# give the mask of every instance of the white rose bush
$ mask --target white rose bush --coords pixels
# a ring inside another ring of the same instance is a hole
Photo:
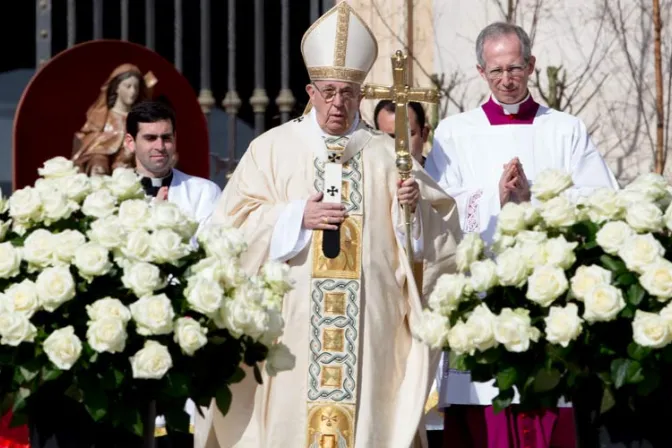
[[[511,406],[516,389],[520,396],[520,406],[529,409],[555,407],[560,398],[574,402],[589,385],[599,385],[602,413],[618,404],[626,404],[657,394],[669,383],[664,374],[672,369],[672,195],[665,179],[655,174],[644,174],[620,191],[601,189],[574,198],[571,177],[560,171],[549,170],[539,175],[532,187],[534,203],[508,203],[502,209],[492,247],[486,248],[477,234],[465,235],[456,252],[457,273],[441,276],[428,299],[422,323],[414,329],[415,335],[432,347],[450,351],[453,368],[470,371],[474,381],[486,382],[494,379],[499,392],[492,405],[499,410]]]
[[[12,410],[15,425],[30,419],[32,402],[46,393],[70,397],[81,403],[95,421],[142,436],[143,421],[149,402],[155,402],[157,414],[165,416],[167,428],[188,431],[190,417],[182,410],[188,398],[199,406],[208,407],[214,399],[220,411],[226,415],[232,399],[230,385],[244,379],[243,365],[251,367],[257,381],[262,382],[261,367],[271,375],[294,367],[294,357],[280,341],[285,326],[281,313],[283,298],[293,287],[286,264],[269,262],[255,277],[244,273],[240,260],[247,247],[240,231],[211,224],[197,231],[199,225],[172,203],[146,198],[135,171],[119,168],[110,176],[88,177],[78,172],[70,161],[60,156],[46,162],[35,185],[18,190],[8,198],[0,197],[0,391],[1,413]],[[657,291],[667,294],[664,284]]]

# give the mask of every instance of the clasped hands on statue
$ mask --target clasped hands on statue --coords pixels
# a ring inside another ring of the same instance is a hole
[[[319,192],[309,197],[305,207],[302,226],[306,229],[317,230],[336,230],[340,224],[344,221],[347,216],[344,205],[339,203],[328,203],[322,202],[323,197],[323,193]],[[401,180],[397,181],[397,197],[400,205],[410,204],[413,214],[420,197],[420,190],[417,182],[414,178],[410,178],[402,182]]]
[[[522,166],[517,156],[503,166],[503,172],[499,182],[499,189],[500,205],[503,207],[506,203],[511,202],[519,203],[529,201],[531,197],[529,184]]]

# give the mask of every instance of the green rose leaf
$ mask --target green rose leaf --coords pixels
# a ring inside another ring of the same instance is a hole
[[[224,416],[228,413],[232,400],[232,394],[230,389],[227,385],[223,385],[219,388],[218,388],[215,396],[215,400],[219,410]]]
[[[555,388],[559,383],[561,378],[561,374],[558,370],[554,369],[540,369],[537,373],[534,383],[534,391],[538,393],[541,392],[546,392],[551,390]]]
[[[642,396],[648,396],[657,389],[660,384],[661,377],[657,370],[651,369],[647,369],[643,377],[642,381],[637,384],[637,393]]]
[[[504,409],[511,405],[514,397],[514,390],[515,389],[511,388],[503,391],[500,390],[499,394],[493,399],[493,409],[495,413],[499,413]]]
[[[629,286],[626,296],[627,296],[627,302],[635,307],[639,305],[642,301],[646,294],[645,290],[639,283],[635,283]]]
[[[629,272],[624,262],[611,256],[607,255],[603,255],[600,257],[600,261],[605,268],[613,272],[617,276],[624,273]]]
[[[518,373],[515,367],[508,367],[498,372],[496,378],[497,382],[497,386],[500,391],[506,390],[512,388],[516,381],[518,377]]]
[[[233,373],[229,379],[229,382],[232,384],[238,383],[242,381],[245,377],[245,373],[243,369],[239,367],[237,367],[234,373]]]
[[[646,347],[641,346],[634,342],[633,342],[628,345],[627,350],[628,355],[634,360],[641,361],[651,353],[651,349]]]
[[[600,414],[603,414],[611,409],[616,403],[613,393],[609,387],[605,387],[604,389],[600,406]]]
[[[622,358],[612,360],[611,367],[611,375],[615,388],[618,389],[627,383],[634,384],[640,382],[644,379],[641,365],[638,361]]]

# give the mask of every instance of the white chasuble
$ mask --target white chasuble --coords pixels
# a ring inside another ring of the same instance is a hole
[[[306,116],[272,129],[253,141],[225,189],[211,221],[243,229],[249,247],[242,260],[246,271],[255,274],[270,257],[287,262],[295,288],[284,299],[282,313],[285,324],[282,340],[296,357],[295,368],[272,377],[263,372],[263,384],[257,384],[250,370],[243,382],[232,385],[233,401],[229,413],[223,418],[214,405],[205,411],[205,418],[197,417],[195,441],[197,447],[273,448],[278,447],[409,448],[416,439],[429,389],[440,355],[412,336],[412,327],[421,319],[423,300],[441,273],[455,272],[454,248],[461,235],[454,202],[420,167],[414,172],[422,191],[416,219],[421,240],[424,295],[419,293],[397,232],[404,224],[396,198],[398,173],[395,166],[394,141],[360,123],[347,138],[347,144],[328,150],[312,116]],[[305,200],[319,191],[324,192],[324,200],[344,203],[348,216],[338,231],[339,251],[330,258],[323,253],[325,233],[301,228]]]

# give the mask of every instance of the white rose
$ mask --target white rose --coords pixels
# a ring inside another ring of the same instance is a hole
[[[548,256],[546,249],[546,244],[542,243],[518,243],[515,248],[520,251],[520,253],[524,260],[527,267],[531,272],[535,267],[548,264],[547,260]]]
[[[57,234],[53,234],[54,255],[57,261],[68,264],[70,264],[77,249],[86,242],[86,237],[80,232],[76,230],[67,229]]]
[[[96,218],[104,218],[113,214],[116,210],[116,203],[117,201],[114,195],[107,190],[97,190],[87,196],[82,206],[82,211],[85,215]]]
[[[634,230],[641,233],[653,231],[653,232],[660,231],[663,227],[663,214],[657,205],[650,203],[637,203],[629,206],[626,211],[626,221]]]
[[[46,339],[43,344],[44,350],[50,361],[62,370],[68,370],[76,363],[80,356],[82,351],[82,344],[80,340],[75,334],[73,326],[69,326],[53,331]]]
[[[526,228],[525,221],[525,210],[519,205],[512,202],[507,202],[501,210],[497,220],[497,227],[502,233],[514,235]]]
[[[146,200],[134,199],[124,201],[120,204],[118,214],[119,223],[126,229],[130,230],[141,229],[151,226],[151,214],[149,205]]]
[[[654,202],[660,200],[666,196],[668,184],[664,177],[659,174],[650,172],[651,173],[646,173],[639,176],[631,183],[624,188],[624,191],[631,191],[638,192],[646,196],[649,202]]]
[[[266,263],[262,268],[262,275],[264,281],[273,293],[283,296],[293,288],[293,281],[290,276],[290,266],[286,263],[270,261]]]
[[[96,191],[107,189],[107,180],[110,176],[99,175],[95,175],[95,174],[90,176],[89,181],[90,179],[91,190],[95,192]]]
[[[92,349],[100,353],[106,352],[113,353],[120,353],[124,351],[128,335],[127,334],[124,321],[116,317],[105,317],[88,322],[87,340]]]
[[[3,312],[0,315],[0,344],[12,346],[17,346],[23,342],[34,342],[34,339],[37,334],[37,330],[26,315],[17,313]]]
[[[540,219],[539,213],[536,207],[529,202],[525,202],[520,204],[524,212],[524,218],[526,227],[532,227],[537,224]]]
[[[33,222],[39,222],[42,218],[42,202],[38,191],[31,187],[27,187],[15,191],[9,199],[9,215],[17,221],[22,223]]]
[[[95,242],[108,249],[116,249],[124,245],[126,238],[126,233],[117,216],[108,216],[108,217],[96,220],[91,223],[91,227],[87,234],[91,241]]]
[[[194,276],[189,278],[187,287],[184,292],[187,301],[192,309],[205,315],[211,315],[219,310],[224,299],[224,292],[218,283],[201,276]]]
[[[75,250],[75,254],[73,259],[73,263],[77,268],[81,276],[85,279],[90,282],[96,277],[103,276],[109,272],[113,266],[109,258],[109,250],[97,243],[89,242],[80,246]]]
[[[506,250],[497,257],[497,275],[499,279],[499,283],[503,286],[509,286],[522,287],[525,283],[527,279],[529,271],[526,261],[520,249],[515,248],[511,248]]]
[[[7,279],[14,277],[19,274],[21,262],[21,252],[8,242],[0,243],[0,278]]]
[[[558,344],[566,348],[571,341],[576,339],[582,333],[582,324],[583,320],[578,316],[578,308],[576,304],[572,303],[568,303],[564,308],[556,306],[550,308],[548,316],[544,318],[546,329],[546,339],[553,344]]]
[[[12,284],[4,293],[4,307],[7,312],[24,315],[28,318],[32,317],[34,313],[40,309],[40,303],[37,289],[35,283],[25,278],[21,283]]]
[[[471,341],[471,345],[478,350],[483,352],[496,346],[497,342],[494,336],[493,328],[495,316],[485,304],[479,304],[472,312],[469,316],[466,322],[467,329],[469,330]]]
[[[492,252],[496,254],[501,254],[507,249],[513,246],[516,242],[516,237],[511,235],[503,234],[497,229],[495,232],[493,239],[493,244],[491,248]]]
[[[9,208],[9,206],[7,198],[2,195],[2,191],[0,188],[0,213],[5,213]]]
[[[240,298],[229,300],[225,300],[219,311],[219,316],[214,316],[216,324],[220,327],[226,328],[235,337],[239,337],[246,335],[256,340],[263,336],[267,329],[269,317],[267,312],[260,306]]]
[[[185,355],[192,356],[199,349],[206,345],[207,341],[207,329],[202,327],[196,320],[186,317],[178,319],[175,324],[175,334],[174,339],[178,344]]]
[[[48,160],[44,163],[42,168],[38,168],[38,174],[43,177],[48,179],[51,178],[59,178],[74,175],[78,173],[78,169],[71,160],[61,156],[59,156]]]
[[[202,229],[199,233],[197,239],[203,246],[208,256],[224,257],[229,258],[236,258],[246,250],[247,246],[245,241],[243,232],[239,229],[231,228],[215,224],[209,224]]]
[[[429,307],[433,310],[448,316],[455,310],[464,297],[465,289],[467,285],[467,278],[462,274],[442,274],[439,278],[428,300]]]
[[[592,323],[599,321],[610,321],[615,319],[620,312],[625,308],[626,304],[623,298],[622,291],[618,288],[605,284],[601,284],[596,286],[587,293],[584,299],[585,309],[583,318],[588,322]]]
[[[535,180],[530,189],[530,191],[537,200],[544,201],[549,200],[556,197],[564,191],[573,186],[572,177],[567,173],[561,170],[551,169],[545,169],[536,176]]]
[[[497,266],[492,260],[488,259],[481,261],[477,261],[471,264],[469,281],[473,290],[477,292],[485,292],[498,285],[499,280],[497,276]]]
[[[259,341],[267,347],[271,347],[277,339],[283,335],[285,323],[282,317],[281,311],[278,307],[277,309],[267,309],[268,321],[266,330]]]
[[[650,203],[655,201],[645,193],[641,191],[635,190],[624,189],[617,192],[617,204],[625,210],[632,205],[640,203]]]
[[[181,236],[175,232],[169,229],[160,229],[152,233],[150,237],[150,252],[153,259],[157,264],[170,263],[175,263],[182,258],[186,256],[190,253],[190,246],[184,243]]]
[[[146,231],[142,230],[136,230],[129,233],[126,237],[125,244],[121,246],[121,253],[130,260],[150,262],[152,258],[150,234]]]
[[[173,319],[175,315],[172,304],[168,297],[164,294],[150,296],[145,296],[130,305],[130,310],[137,327],[137,333],[144,336],[168,334],[172,332],[173,328]]]
[[[550,239],[545,243],[546,261],[549,265],[557,266],[563,269],[567,269],[571,267],[577,259],[574,252],[579,243],[575,242],[568,242],[563,235]]]
[[[60,190],[59,186],[60,184],[59,179],[52,179],[38,178],[35,183],[33,187],[40,195],[43,193],[53,191]]]
[[[471,329],[462,321],[458,321],[449,331],[447,340],[450,351],[458,355],[467,354],[473,356],[476,350],[476,348],[473,343]],[[448,330],[449,326],[445,326],[446,330]]]
[[[605,224],[596,234],[596,241],[601,248],[607,253],[614,255],[618,253],[624,242],[630,239],[635,234],[631,227],[623,221],[613,221]]]
[[[266,359],[265,368],[269,376],[276,376],[278,372],[291,370],[295,367],[296,359],[287,346],[281,343],[272,346],[269,351],[268,355]]]
[[[539,330],[531,325],[531,321],[528,310],[518,308],[514,310],[505,307],[494,320],[493,327],[495,338],[497,342],[504,345],[507,351],[521,353],[528,350],[531,342],[537,342],[541,334]]]
[[[131,314],[128,308],[118,299],[110,297],[106,297],[96,301],[90,305],[86,305],[87,316],[93,321],[105,318],[116,318],[121,320],[125,324],[131,320]]]
[[[152,264],[144,262],[132,262],[123,268],[122,284],[128,289],[132,290],[134,294],[138,297],[151,294],[155,291],[162,288],[166,285],[166,281],[162,277],[160,269],[156,266]]]
[[[133,169],[120,167],[115,169],[110,177],[106,179],[106,188],[121,201],[134,198],[142,198],[145,196],[144,191],[140,182],[140,177]]]
[[[29,264],[29,271],[32,271],[44,268],[52,264],[54,256],[56,239],[52,233],[44,229],[36,229],[25,239],[22,251],[22,256]]]
[[[658,314],[636,310],[634,319],[632,323],[633,335],[634,342],[643,347],[661,348],[669,344],[672,340],[672,329],[668,321],[663,317]]]
[[[667,260],[661,258],[656,262],[644,267],[642,275],[639,279],[639,281],[643,288],[650,294],[658,299],[659,301],[664,302],[672,298],[672,264]]]
[[[641,273],[646,266],[655,262],[664,256],[665,250],[661,244],[653,235],[649,233],[650,234],[636,235],[627,240],[622,246],[618,252],[618,254],[625,263],[628,269],[637,273]]]
[[[130,358],[133,374],[133,378],[140,379],[161,379],[173,365],[170,353],[167,347],[155,341],[149,340],[145,342],[143,348]]]
[[[624,211],[622,205],[618,200],[618,195],[616,191],[609,188],[599,188],[592,193],[584,202],[588,209],[588,217],[592,222],[599,223],[617,219],[621,217]]]
[[[672,329],[672,302],[669,302],[659,313],[659,315],[665,319],[671,327]]]
[[[583,265],[578,267],[574,275],[571,280],[571,289],[574,296],[579,300],[584,300],[587,294],[594,288],[599,285],[609,285],[611,282],[612,276],[612,272],[596,265],[587,266]]]
[[[479,234],[477,233],[467,233],[459,244],[456,251],[456,261],[459,272],[466,272],[469,268],[471,264],[479,259],[484,249],[484,243]]]
[[[528,288],[526,296],[529,300],[543,307],[547,307],[557,299],[561,295],[567,291],[568,283],[563,269],[553,266],[548,265],[535,268],[528,280]]]
[[[75,202],[71,200],[63,193],[59,190],[48,190],[50,191],[40,192],[40,198],[42,202],[42,218],[46,225],[62,220],[67,219],[71,216],[73,212],[79,209],[79,205]]]
[[[562,228],[571,226],[577,222],[577,216],[576,207],[564,196],[557,196],[542,204],[540,212],[542,218],[548,226],[555,228]]]
[[[522,245],[529,244],[535,244],[539,245],[544,242],[548,239],[548,235],[544,232],[538,231],[533,231],[528,230],[517,233],[516,238],[517,243]]]
[[[38,296],[42,306],[46,311],[53,312],[62,304],[73,299],[76,294],[76,285],[68,267],[53,267],[46,269],[39,274],[36,280],[36,288]]]
[[[80,204],[84,199],[92,190],[91,182],[88,176],[83,173],[78,173],[74,175],[64,177],[59,180],[59,189],[70,199]]]
[[[185,221],[193,221],[185,215],[177,205],[168,201],[154,201],[151,206],[151,220],[150,225],[152,230],[169,229],[176,231],[181,234],[182,238],[188,239],[192,237],[195,230],[192,226],[185,226]]]

